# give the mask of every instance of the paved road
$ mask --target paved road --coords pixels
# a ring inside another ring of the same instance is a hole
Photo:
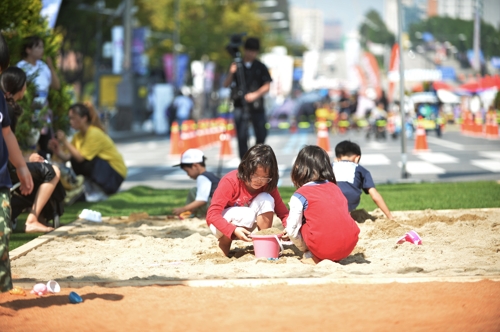
[[[332,152],[336,144],[342,140],[349,139],[360,144],[362,151],[361,164],[370,170],[376,183],[411,182],[473,181],[480,180],[500,180],[500,140],[490,140],[463,136],[457,130],[444,131],[442,138],[438,138],[431,132],[427,137],[430,152],[413,154],[414,140],[407,140],[407,169],[410,174],[409,179],[403,180],[401,176],[401,140],[367,140],[362,133],[352,131],[343,135],[330,135],[329,139]],[[179,162],[179,158],[170,156],[170,142],[167,138],[155,137],[128,143],[117,143],[118,147],[124,157],[130,173],[122,186],[123,191],[137,185],[145,185],[157,188],[191,188],[195,183],[180,169],[171,166]],[[292,134],[286,131],[275,131],[270,133],[267,142],[275,151],[280,169],[280,186],[291,186],[290,171],[295,157],[300,149],[306,144],[316,144],[317,138],[315,133],[308,131],[302,131]],[[232,139],[232,147],[233,157],[225,157],[220,165],[218,155],[220,150],[219,145],[202,148],[208,158],[207,169],[216,173],[220,170],[222,175],[238,167],[239,160],[236,156],[236,139]]]

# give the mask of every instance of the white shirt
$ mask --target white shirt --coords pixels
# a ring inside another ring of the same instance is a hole
[[[180,119],[187,119],[193,106],[193,101],[189,97],[181,95],[178,95],[174,100],[174,105],[176,106],[177,110],[177,117]]]
[[[199,175],[196,179],[197,185],[197,189],[195,201],[203,201],[207,202],[210,196],[210,194],[212,183],[207,177],[203,175]]]
[[[25,60],[21,60],[21,61],[17,63],[17,67],[22,68],[26,73],[28,81],[32,81],[35,83],[38,97],[37,99],[40,103],[44,104],[48,95],[49,90],[51,82],[52,76],[50,69],[46,63],[38,59],[35,65],[33,65]]]

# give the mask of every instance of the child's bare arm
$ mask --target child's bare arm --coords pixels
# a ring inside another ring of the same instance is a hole
[[[31,193],[34,187],[32,178],[31,174],[28,169],[25,161],[20,149],[16,138],[10,127],[3,127],[2,132],[9,154],[9,159],[16,169],[17,174],[21,184],[20,190],[23,195],[27,195]]]
[[[299,250],[303,251],[307,251],[307,246],[304,241],[301,234],[300,230],[302,225],[303,209],[302,204],[298,198],[293,195],[290,200],[290,210],[285,230],[286,230],[286,234]]]
[[[375,188],[370,188],[368,191],[372,199],[380,209],[381,209],[388,219],[393,219],[393,217],[383,198],[382,197]]]
[[[176,208],[173,210],[173,214],[178,215],[184,212],[188,211],[192,211],[208,203],[205,201],[194,201],[182,207]]]

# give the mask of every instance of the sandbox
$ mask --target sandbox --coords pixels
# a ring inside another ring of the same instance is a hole
[[[375,217],[359,224],[361,231],[358,245],[350,256],[338,263],[327,261],[314,265],[301,263],[301,253],[292,245],[285,245],[279,260],[256,259],[254,255],[252,243],[233,241],[232,258],[223,257],[217,246],[217,240],[210,232],[204,220],[195,218],[183,220],[137,214],[132,218],[124,217],[105,218],[101,224],[79,219],[59,231],[59,236],[49,234],[38,239],[41,244],[33,249],[28,244],[13,251],[11,255],[12,274],[17,284],[22,283],[31,284],[38,281],[57,280],[63,285],[80,286],[98,284],[133,285],[170,284],[183,284],[195,286],[214,285],[249,285],[284,282],[289,284],[322,283],[335,282],[342,283],[380,283],[396,281],[408,282],[417,281],[465,281],[485,279],[500,280],[500,209],[473,209],[469,210],[435,210],[394,212],[395,221],[387,220],[377,209],[370,214]],[[410,230],[415,230],[422,238],[422,246],[407,242],[396,244],[397,240]],[[282,227],[277,218],[273,226]]]

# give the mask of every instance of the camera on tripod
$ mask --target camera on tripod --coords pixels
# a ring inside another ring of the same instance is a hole
[[[243,46],[243,40],[242,38],[248,33],[242,32],[244,33],[234,34],[230,36],[230,41],[228,45],[226,45],[226,49],[229,54],[234,58],[239,58],[241,53],[239,49],[242,44]]]

